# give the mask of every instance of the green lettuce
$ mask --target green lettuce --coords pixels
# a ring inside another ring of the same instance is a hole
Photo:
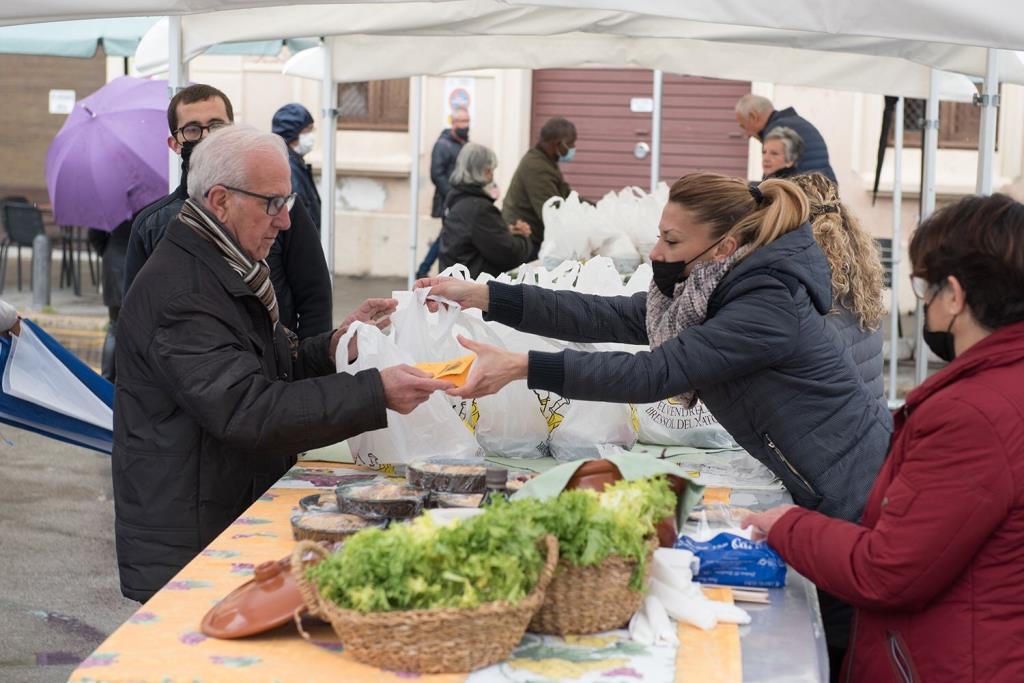
[[[499,599],[516,604],[533,590],[546,559],[540,539],[550,533],[559,540],[559,555],[575,565],[592,566],[613,555],[637,561],[630,585],[634,590],[641,590],[649,544],[656,522],[674,513],[675,497],[664,477],[615,483],[600,494],[587,490],[572,490],[544,502],[533,499],[509,502],[500,499],[488,506],[483,514],[450,526],[437,526],[428,515],[384,529],[368,529],[353,535],[340,550],[306,571],[324,597],[344,608],[368,612],[446,607],[470,608]]]

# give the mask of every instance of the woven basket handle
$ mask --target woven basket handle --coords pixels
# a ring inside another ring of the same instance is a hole
[[[533,591],[541,590],[545,590],[552,579],[559,559],[559,547],[557,539],[554,535],[548,534],[541,540],[546,553],[546,560]]]
[[[314,585],[305,577],[305,564],[303,559],[307,552],[314,554],[320,561],[328,557],[328,552],[318,543],[307,540],[301,540],[296,543],[291,554],[290,569],[296,585],[306,606],[306,611],[311,615],[316,617],[319,613],[319,596]]]

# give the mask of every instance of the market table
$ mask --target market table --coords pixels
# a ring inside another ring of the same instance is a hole
[[[640,680],[721,682],[752,681],[827,681],[827,660],[814,587],[791,570],[785,589],[771,590],[771,605],[742,605],[752,614],[749,626],[721,625],[709,633],[680,624],[680,648],[647,647],[631,642],[624,631],[573,638],[527,635],[508,661],[468,675],[419,676],[382,670],[356,662],[345,653],[330,627],[310,620],[306,625],[311,641],[302,640],[291,623],[261,636],[231,641],[208,638],[198,630],[205,612],[236,587],[249,579],[258,563],[287,556],[293,545],[289,518],[303,496],[331,487],[337,478],[355,473],[351,466],[303,461],[254,504],[80,664],[68,680],[78,683],[101,681],[297,681],[343,680],[349,683],[408,680],[412,676],[431,683],[551,682],[556,681],[622,683]],[[743,506],[759,508],[756,491],[743,490]],[[772,505],[777,500],[777,490],[764,493]],[[716,591],[715,599],[728,599],[728,592]]]

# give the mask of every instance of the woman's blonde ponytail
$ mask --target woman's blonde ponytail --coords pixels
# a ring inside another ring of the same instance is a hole
[[[762,182],[755,187],[763,198],[758,209],[740,219],[734,226],[730,233],[736,236],[741,244],[750,244],[754,249],[767,245],[787,233],[795,229],[809,219],[809,203],[801,189],[791,182],[783,179],[769,179]]]
[[[809,204],[802,191],[791,182],[779,179],[765,180],[754,188],[744,180],[714,173],[696,172],[683,177],[674,183],[670,191],[669,201],[679,204],[691,212],[697,221],[707,226],[712,238],[716,239],[729,235],[735,236],[740,245],[749,244],[756,248],[766,245],[798,227],[808,220]]]

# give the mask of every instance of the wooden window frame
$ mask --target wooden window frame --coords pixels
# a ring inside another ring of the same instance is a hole
[[[342,130],[405,132],[409,131],[409,79],[389,79],[361,82],[367,85],[367,102],[368,116],[364,119],[338,117],[337,129]],[[404,115],[389,115],[387,109],[394,104],[388,100],[397,100],[404,103],[400,110]],[[342,89],[353,84],[349,83],[342,83],[337,86],[340,101]],[[398,92],[389,92],[390,88]]]
[[[980,137],[980,124],[981,108],[971,103],[940,101],[939,118],[939,134],[938,149],[964,150],[976,150],[978,146]],[[950,132],[949,123],[955,119],[957,108],[969,107],[978,112],[978,131],[972,139],[954,138]],[[904,148],[921,148],[923,136],[921,130],[904,130]],[[894,147],[894,129],[890,129],[887,143],[888,147]],[[997,112],[996,123],[996,150],[998,147],[1000,118]]]

